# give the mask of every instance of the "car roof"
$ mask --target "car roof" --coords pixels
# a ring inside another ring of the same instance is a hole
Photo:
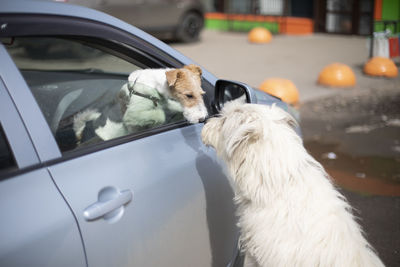
[[[107,24],[133,34],[174,57],[184,64],[197,64],[182,54],[154,37],[131,25],[121,20],[102,12],[82,6],[45,0],[2,0],[0,3],[0,14],[21,14],[44,15],[49,15],[71,17],[99,22],[103,24]],[[210,82],[215,83],[216,77],[203,68],[203,76],[207,78]]]

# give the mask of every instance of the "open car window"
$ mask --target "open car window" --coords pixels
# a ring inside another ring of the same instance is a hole
[[[132,90],[127,90],[129,74],[136,70],[147,68],[146,62],[120,55],[109,47],[103,47],[97,43],[84,42],[80,40],[49,37],[22,37],[13,38],[13,42],[6,46],[8,51],[31,90],[62,152],[70,151],[80,147],[103,142],[123,136],[139,133],[165,125],[183,120],[182,109],[179,103],[158,94],[156,89],[139,84],[134,85],[139,94],[132,94]],[[126,107],[131,98],[135,98],[135,106]]]

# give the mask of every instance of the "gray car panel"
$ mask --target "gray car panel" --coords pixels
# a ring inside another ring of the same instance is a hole
[[[232,259],[236,246],[237,230],[235,225],[234,210],[232,201],[233,193],[228,181],[216,160],[213,152],[202,145],[200,138],[201,125],[195,125],[163,133],[104,150],[50,167],[50,171],[60,189],[70,204],[78,220],[86,247],[89,265],[98,266],[227,266]],[[100,199],[105,190],[128,191],[133,192],[133,199],[123,207],[121,212],[90,221],[85,219],[84,210]]]
[[[26,131],[25,127],[22,122],[14,105],[5,87],[0,75],[0,122],[2,127],[5,131],[8,142],[12,148],[14,158],[19,169],[20,168],[24,168],[38,163],[39,161],[38,156],[33,146],[29,136]],[[2,53],[0,51],[0,60],[1,60]],[[0,49],[1,51],[1,43],[0,45]]]
[[[14,267],[29,266],[37,267],[50,266],[63,266],[67,267],[72,266],[77,267],[82,266],[86,266],[86,261],[78,227],[70,210],[56,188],[47,170],[43,168],[31,172],[6,179],[0,180],[0,209],[1,213],[0,224],[0,266]]]
[[[3,46],[0,44],[0,59],[3,65],[8,67],[1,69],[1,77],[6,87],[9,88],[8,92],[16,106],[30,137],[32,140],[39,159],[43,162],[57,158],[61,156],[60,152],[49,128],[42,114],[40,109],[35,100],[25,81],[12,60]]]
[[[26,173],[13,170],[7,170],[3,174],[0,183],[0,266],[86,266],[86,259],[78,227],[71,211],[54,184],[46,168],[40,168],[31,171],[25,170],[30,166],[39,164],[39,160],[30,138],[6,88],[0,78],[0,121],[19,169]],[[4,59],[5,53],[0,53],[0,59]],[[12,66],[8,65],[8,70],[12,70]],[[4,52],[3,48],[0,44],[0,49]]]

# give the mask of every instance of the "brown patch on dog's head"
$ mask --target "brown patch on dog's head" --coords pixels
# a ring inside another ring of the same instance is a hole
[[[192,122],[196,122],[200,120],[204,120],[207,115],[207,111],[204,105],[203,96],[205,93],[201,87],[201,76],[202,72],[200,67],[193,65],[189,65],[182,68],[171,70],[166,72],[166,76],[170,91],[172,97],[180,102],[184,109],[184,115],[188,120]]]
[[[195,77],[199,79],[200,83],[201,81],[201,79],[202,71],[200,67],[193,64],[188,65],[184,66],[184,69],[187,69],[196,75]]]
[[[203,102],[202,96],[205,92],[201,89],[201,69],[197,66],[193,65],[189,65],[182,68],[172,70],[166,72],[166,75],[171,94],[175,98],[185,107],[192,107],[199,104]]]

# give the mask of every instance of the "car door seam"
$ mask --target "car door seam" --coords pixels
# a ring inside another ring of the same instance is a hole
[[[83,252],[85,257],[86,267],[88,267],[88,259],[86,250],[86,246],[83,238],[83,234],[77,218],[75,213],[64,195],[60,189],[55,181],[51,172],[49,168],[47,167],[46,169],[49,174],[49,175],[57,190],[60,194],[71,212],[77,226],[79,232],[82,245],[83,249]]]

